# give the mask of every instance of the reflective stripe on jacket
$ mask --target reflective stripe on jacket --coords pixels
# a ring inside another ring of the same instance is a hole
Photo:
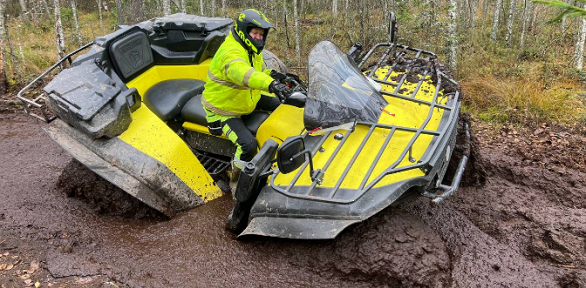
[[[212,112],[226,116],[238,116],[251,113],[254,109],[261,96],[261,91],[267,91],[270,84],[274,79],[268,75],[270,70],[263,72],[263,62],[262,53],[257,55],[252,52],[252,64],[251,66],[249,53],[234,37],[231,31],[225,41],[220,47],[211,61],[203,94],[202,101],[202,105]]]

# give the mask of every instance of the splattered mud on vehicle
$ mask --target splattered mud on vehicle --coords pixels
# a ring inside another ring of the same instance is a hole
[[[204,206],[185,212],[170,220],[159,217],[122,196],[116,201],[118,209],[87,196],[96,191],[115,193],[116,188],[97,178],[71,158],[44,134],[37,123],[28,116],[0,113],[0,200],[0,287],[20,287],[37,283],[44,287],[284,287],[586,287],[585,255],[586,219],[586,175],[578,166],[564,167],[546,154],[527,158],[506,147],[514,147],[515,139],[527,143],[530,133],[488,135],[489,127],[472,126],[478,137],[479,157],[469,163],[468,169],[476,172],[473,182],[467,174],[465,185],[453,197],[436,207],[424,198],[411,198],[349,229],[333,241],[298,241],[251,237],[239,242],[222,228],[233,203],[230,197],[223,197]],[[584,144],[577,139],[564,149],[582,149],[571,144]],[[136,220],[134,211],[145,217]]]

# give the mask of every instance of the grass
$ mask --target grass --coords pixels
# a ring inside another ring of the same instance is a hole
[[[573,126],[586,124],[586,72],[576,71],[571,65],[575,27],[562,35],[557,26],[543,24],[534,29],[533,33],[527,35],[525,47],[519,48],[518,39],[513,47],[506,47],[503,40],[494,43],[489,39],[490,27],[490,22],[485,27],[469,31],[461,26],[458,70],[456,74],[464,93],[463,109],[481,120],[506,124],[540,123],[547,122]],[[361,37],[358,11],[352,11],[344,16],[334,17],[327,11],[309,10],[301,15],[300,27],[302,32],[300,61],[296,58],[294,26],[290,12],[286,29],[282,17],[270,17],[279,31],[271,33],[267,48],[274,52],[298,75],[307,75],[307,57],[312,47],[318,42],[325,39],[333,41],[344,51],[354,43],[366,40],[366,49],[378,42],[387,42],[386,25],[382,24],[384,16],[377,10],[369,12],[368,23],[365,28],[368,37]],[[22,24],[13,19],[8,22],[15,53],[19,58],[19,43],[24,55],[24,62],[20,61],[21,74],[17,74],[10,58],[6,61],[13,92],[24,85],[54,63],[57,59],[52,21],[45,19],[35,27],[32,23]],[[420,19],[421,11],[413,11],[411,17],[401,16],[399,26],[399,42],[436,52],[440,60],[445,60],[444,47],[445,15],[440,15],[432,28],[422,26]],[[86,43],[98,36],[114,32],[116,25],[115,15],[104,13],[103,27],[101,29],[97,13],[79,13],[80,30],[83,36],[82,42]],[[74,25],[68,21],[63,23],[66,42],[66,51],[72,51],[81,45],[75,41]],[[230,8],[227,15],[236,15],[238,9]],[[504,40],[503,30],[498,38]],[[21,35],[17,42],[16,34]],[[286,34],[290,37],[287,43]]]

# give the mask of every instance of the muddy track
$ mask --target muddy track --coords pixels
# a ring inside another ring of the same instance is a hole
[[[20,287],[38,282],[43,287],[117,287],[453,287],[586,287],[586,198],[586,174],[577,170],[528,165],[525,158],[480,146],[481,156],[472,167],[487,171],[484,186],[467,186],[439,207],[431,206],[428,199],[412,198],[393,209],[387,209],[367,221],[350,228],[333,241],[295,241],[252,237],[238,242],[222,228],[233,203],[229,197],[223,197],[208,204],[183,213],[171,220],[165,220],[133,201],[74,161],[40,129],[41,124],[20,114],[0,114],[0,238],[0,286]],[[98,190],[112,195],[116,200],[105,205],[101,199],[87,196]],[[119,204],[117,209],[104,209],[114,203]],[[484,182],[480,177],[472,182]]]

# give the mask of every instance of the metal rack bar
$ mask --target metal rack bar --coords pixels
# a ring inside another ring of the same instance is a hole
[[[342,183],[349,171],[353,165],[366,144],[370,138],[370,137],[376,126],[377,125],[371,125],[371,126],[368,132],[365,136],[362,142],[353,156],[342,174],[338,180],[335,186],[329,196],[329,198],[334,198],[335,195]]]
[[[294,178],[288,186],[286,187],[285,192],[289,192],[292,187],[298,180],[302,174],[303,172],[309,164],[309,161],[306,161],[300,169],[299,169]],[[313,158],[319,149],[332,132],[330,130],[327,134],[322,136],[322,138],[314,148],[311,154]],[[273,182],[275,177],[271,177],[271,186],[275,187],[274,182]],[[304,134],[308,136],[308,133]]]

